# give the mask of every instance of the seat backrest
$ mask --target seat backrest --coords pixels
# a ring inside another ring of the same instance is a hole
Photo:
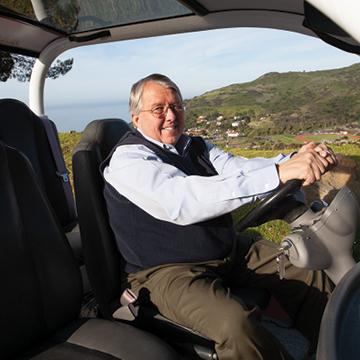
[[[113,311],[118,308],[121,288],[123,261],[116,247],[115,238],[109,223],[107,210],[103,194],[104,181],[99,169],[99,165],[107,156],[118,141],[131,128],[125,121],[117,119],[106,119],[102,120],[95,120],[88,124],[83,133],[79,144],[75,147],[73,155],[73,165],[74,183],[79,220],[79,224],[82,240],[84,257],[88,275],[102,314],[107,318],[112,318]]]
[[[46,131],[43,120],[35,114],[23,103],[17,100],[11,99],[0,99],[0,140],[11,146],[16,148],[23,152],[30,161],[47,196],[64,230],[69,232],[77,223],[76,214],[69,209],[68,201],[74,202],[70,189],[70,197],[65,193],[63,187],[62,178],[57,175],[57,169],[55,161]],[[55,124],[51,123],[56,134],[55,140],[58,140]]]
[[[77,318],[81,305],[82,293],[81,276],[70,247],[48,200],[38,183],[36,175],[29,160],[19,151],[0,142],[0,226],[1,230],[0,273],[1,294],[0,299],[0,359],[8,359],[39,341],[71,321]]]

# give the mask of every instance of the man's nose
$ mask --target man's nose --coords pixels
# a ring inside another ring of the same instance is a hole
[[[176,112],[174,111],[172,107],[168,106],[166,112],[166,119],[175,119],[176,117]]]

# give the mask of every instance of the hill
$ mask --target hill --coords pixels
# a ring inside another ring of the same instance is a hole
[[[253,130],[258,134],[291,133],[321,129],[357,122],[358,123],[360,119],[360,63],[348,67],[330,70],[307,72],[268,73],[251,82],[230,85],[222,88],[210,91],[186,101],[188,126],[192,127],[206,119],[213,122],[221,115],[226,119],[246,119],[247,131]],[[204,117],[199,119],[199,115]]]

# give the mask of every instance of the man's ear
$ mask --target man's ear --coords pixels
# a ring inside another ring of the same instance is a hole
[[[139,116],[140,115],[132,114],[132,122],[135,128],[138,128]]]

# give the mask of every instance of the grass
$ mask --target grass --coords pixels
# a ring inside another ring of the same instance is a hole
[[[334,141],[339,139],[343,136],[336,134],[323,134],[315,135],[311,134],[313,135],[305,135],[305,139],[308,141],[318,142],[329,141]]]
[[[81,133],[77,132],[72,132],[70,133],[59,133],[59,138],[65,162],[66,167],[68,171],[71,184],[73,185],[72,162],[72,152],[76,145],[79,141],[81,137]]]
[[[332,146],[333,151],[336,153],[338,153],[349,157],[353,159],[360,165],[360,146],[355,144],[343,144],[345,145],[337,146]]]
[[[273,220],[255,227],[251,227],[240,233],[237,234],[241,235],[242,234],[252,238],[254,240],[264,239],[268,239],[275,243],[279,244],[290,231],[290,226],[285,221],[279,220]],[[246,215],[253,209],[255,208],[257,204],[251,205],[245,205],[240,208],[232,212],[233,220],[235,225]]]
[[[237,148],[231,149],[232,148],[226,150],[236,156],[242,156],[247,158],[260,157],[272,157],[277,155],[281,152],[278,150],[261,150],[245,149]],[[286,152],[289,153],[295,150],[296,149],[287,149]]]
[[[277,135],[272,135],[272,139],[279,142],[286,144],[295,144],[293,143],[299,144],[301,145],[302,143],[303,142],[297,139],[297,138],[292,135],[285,135],[279,134]]]

